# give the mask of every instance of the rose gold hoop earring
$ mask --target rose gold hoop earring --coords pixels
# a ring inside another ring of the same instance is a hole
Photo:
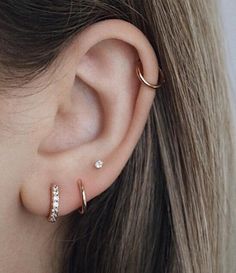
[[[49,222],[54,223],[56,222],[59,215],[59,186],[57,185],[52,185],[50,188],[50,198],[51,196],[50,205],[50,209],[48,219]]]
[[[86,194],[85,191],[82,180],[80,179],[78,179],[77,183],[78,183],[80,194],[82,202],[82,204],[81,209],[78,210],[80,214],[84,214],[86,212],[87,208]]]
[[[136,68],[136,73],[138,77],[141,82],[142,83],[149,87],[154,88],[152,89],[157,89],[161,87],[164,82],[165,82],[164,75],[161,69],[159,67],[159,74],[160,72],[158,82],[157,84],[152,84],[147,81],[142,74],[140,70],[139,64],[140,66],[141,61],[139,59],[138,64]]]

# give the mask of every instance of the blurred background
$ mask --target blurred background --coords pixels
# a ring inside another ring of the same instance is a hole
[[[235,122],[236,120],[236,59],[236,0],[219,0],[221,9],[222,17],[222,24],[226,50],[227,58],[228,69],[231,82],[232,97],[232,101],[234,112]],[[226,251],[226,259],[227,271],[225,272],[232,273],[236,273],[236,255],[235,257],[236,250],[236,183],[235,178],[231,180],[228,186],[229,199],[229,203],[231,208],[230,231],[228,238],[226,241],[227,248]],[[236,146],[236,135],[235,133],[234,138],[235,148]],[[233,169],[236,169],[236,166],[233,166]]]
[[[236,0],[220,0],[220,5],[222,13],[223,30],[224,32],[225,39],[225,43],[227,55],[227,59],[232,85],[234,98],[236,104]]]

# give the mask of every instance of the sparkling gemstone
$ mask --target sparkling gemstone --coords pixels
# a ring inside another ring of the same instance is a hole
[[[59,204],[58,202],[54,202],[53,205],[54,208],[58,208]]]
[[[54,199],[53,197],[54,201],[59,201],[59,196],[57,195],[58,196],[54,196]]]
[[[95,162],[95,167],[98,169],[102,168],[104,163],[102,160],[99,160]]]

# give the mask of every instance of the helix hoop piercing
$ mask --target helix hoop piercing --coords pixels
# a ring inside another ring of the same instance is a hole
[[[82,204],[81,208],[78,209],[78,210],[80,214],[84,214],[86,212],[87,208],[87,204],[86,195],[83,183],[81,179],[77,179],[79,180],[77,181],[80,193],[81,201],[82,199]]]
[[[97,160],[94,165],[95,165],[95,168],[98,169],[102,168],[104,163],[102,160]]]
[[[51,185],[50,190],[50,199],[51,197],[50,204],[50,209],[48,219],[49,222],[54,223],[56,222],[59,215],[59,200],[60,202],[59,193],[59,186],[54,184],[55,185]]]
[[[142,83],[149,87],[154,88],[152,89],[157,89],[161,87],[164,82],[165,82],[164,75],[161,69],[159,67],[159,76],[158,83],[156,84],[152,84],[147,81],[142,74],[140,70],[140,66],[139,66],[141,62],[139,59],[138,64],[136,68],[136,73],[138,77],[141,82]]]

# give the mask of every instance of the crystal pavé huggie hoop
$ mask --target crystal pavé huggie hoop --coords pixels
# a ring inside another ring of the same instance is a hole
[[[59,215],[59,203],[60,199],[59,194],[59,186],[54,184],[55,185],[51,185],[50,190],[50,199],[51,197],[50,204],[50,209],[48,219],[49,222],[54,223],[56,222]]]
[[[136,69],[136,73],[138,77],[141,82],[142,83],[149,87],[154,88],[152,89],[157,89],[161,87],[165,81],[164,74],[160,68],[159,69],[159,74],[158,83],[156,84],[149,83],[144,77],[141,72],[140,67],[141,62],[139,59]]]

